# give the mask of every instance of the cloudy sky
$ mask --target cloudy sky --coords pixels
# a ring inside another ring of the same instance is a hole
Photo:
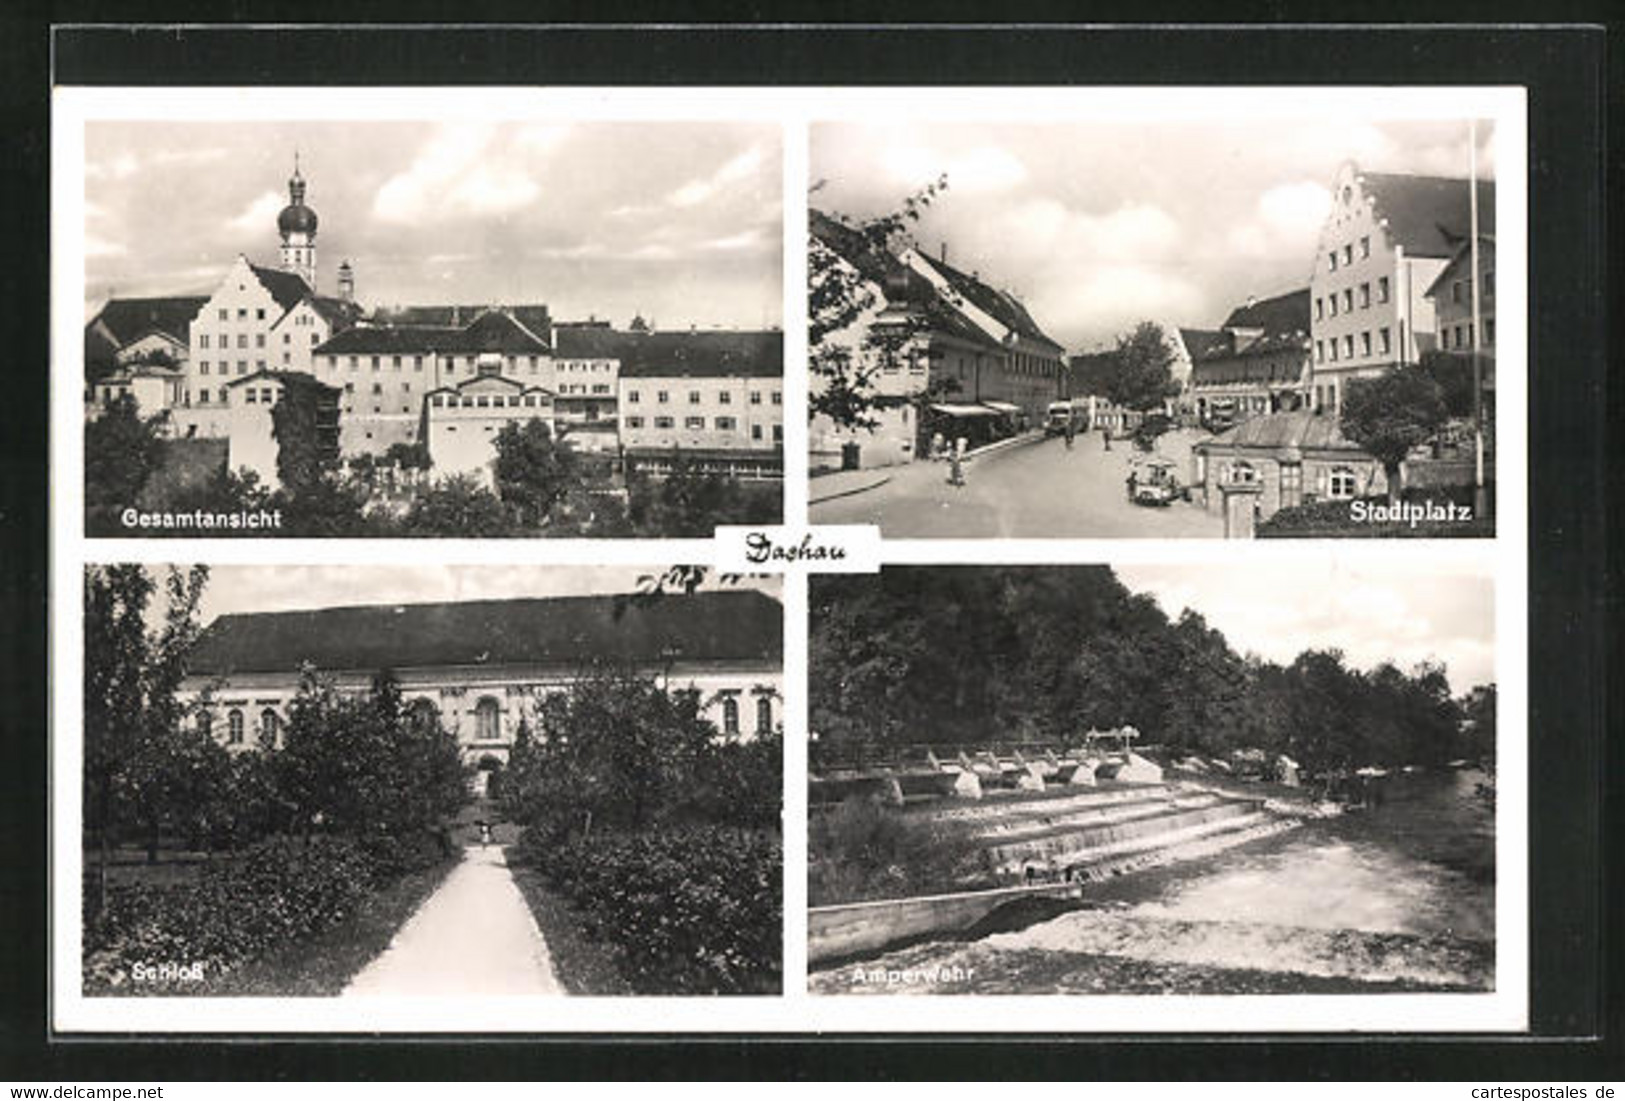
[[[1467,176],[1467,122],[1378,121],[1320,113],[1311,121],[1219,124],[1151,122],[1035,125],[982,124],[816,125],[811,148],[814,206],[860,219],[896,209],[905,196],[945,173],[950,187],[917,225],[913,236],[934,256],[945,241],[950,262],[1018,294],[1044,329],[1073,352],[1105,345],[1140,320],[1211,329],[1250,295],[1263,297],[1306,286],[1335,171],[1348,158],[1367,170]],[[1493,175],[1493,127],[1480,123],[1480,173]]]
[[[1388,659],[1404,670],[1425,659],[1445,663],[1453,691],[1459,694],[1478,684],[1495,682],[1493,582],[1485,575],[1464,570],[1449,574],[1418,570],[1414,564],[1356,564],[1340,559],[1331,563],[1317,559],[1296,565],[1276,561],[1249,566],[1117,565],[1114,571],[1130,589],[1151,593],[1171,619],[1188,607],[1200,612],[1211,626],[1223,631],[1234,649],[1286,664],[1307,648],[1340,648],[1353,666],[1367,670]]]
[[[213,565],[200,609],[200,621],[206,624],[220,614],[317,609],[327,607],[633,592],[641,576],[662,572],[666,566],[633,567],[541,566],[421,566],[391,565],[388,569],[348,566],[239,566]],[[741,580],[739,587],[754,588],[782,601],[780,578],[774,576]],[[713,570],[702,589],[720,588]],[[154,576],[162,577],[162,567],[153,567]]]
[[[277,263],[276,215],[285,204],[295,148],[308,185],[307,202],[319,216],[319,289],[332,293],[339,261],[349,259],[356,272],[358,296],[365,305],[545,302],[559,319],[608,318],[622,325],[640,312],[663,328],[778,326],[782,311],[781,151],[778,127],[754,123],[600,122],[571,125],[328,121],[288,123],[90,123],[86,133],[86,297],[92,310],[113,291],[120,295],[208,293],[237,253],[268,266]]]

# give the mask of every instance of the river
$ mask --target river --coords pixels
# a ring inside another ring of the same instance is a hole
[[[918,944],[872,959],[815,973],[810,984],[819,993],[1272,993],[1489,989],[1494,978],[1494,811],[1475,791],[1484,774],[1466,771],[1397,775],[1384,783],[1374,806],[1211,856],[1089,885],[1082,907],[1018,928],[971,939]],[[945,981],[899,982],[897,976],[943,976]]]

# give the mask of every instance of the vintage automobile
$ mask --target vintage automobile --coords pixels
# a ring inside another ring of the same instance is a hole
[[[1156,506],[1167,506],[1184,494],[1175,472],[1177,465],[1173,460],[1157,456],[1132,461],[1127,481],[1127,495],[1130,502],[1141,505]]]

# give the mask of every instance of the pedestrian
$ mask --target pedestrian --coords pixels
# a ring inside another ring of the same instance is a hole
[[[1065,446],[1068,451],[1073,451],[1076,432],[1076,427],[1075,422],[1069,415],[1065,428]]]
[[[489,846],[492,839],[492,829],[490,823],[480,819],[477,823],[480,837],[481,848]]]
[[[963,436],[955,440],[955,445],[949,452],[949,471],[948,484],[957,487],[963,487],[965,483],[963,468],[963,461],[966,448],[966,440]]]

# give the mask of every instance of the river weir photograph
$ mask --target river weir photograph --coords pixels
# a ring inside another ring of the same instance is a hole
[[[1249,565],[886,567],[878,575],[813,579],[809,631],[809,990],[815,994],[1265,994],[1482,993],[1496,989],[1496,703],[1493,581],[1467,564],[1443,572],[1389,564],[1268,561]]]

